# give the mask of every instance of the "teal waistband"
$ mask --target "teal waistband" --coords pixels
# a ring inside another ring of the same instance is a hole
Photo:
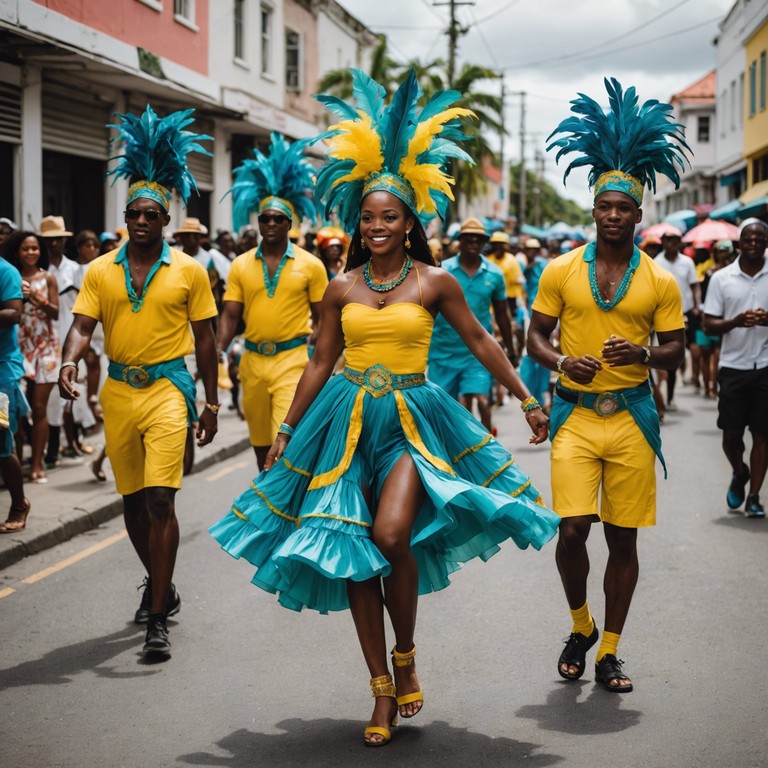
[[[565,388],[558,381],[550,415],[550,438],[553,442],[557,432],[577,406],[593,410],[600,416],[607,418],[621,410],[628,410],[664,468],[664,476],[667,477],[667,468],[661,449],[661,437],[658,413],[652,395],[650,385],[647,381],[638,386],[606,393],[585,393]]]
[[[145,388],[161,378],[166,378],[180,390],[184,396],[187,407],[189,424],[197,422],[196,397],[196,386],[193,378],[187,369],[184,358],[180,357],[170,361],[145,366],[139,365],[123,365],[110,360],[108,366],[108,374],[110,378],[123,382],[137,389]]]
[[[265,341],[258,343],[245,339],[245,348],[249,351],[254,352],[263,356],[273,356],[280,352],[297,348],[308,343],[309,336],[302,336],[281,342]]]
[[[350,381],[361,387],[374,397],[379,397],[395,390],[400,390],[422,385],[426,382],[424,373],[410,374],[395,374],[382,365],[378,364],[368,368],[363,372],[347,367],[342,371],[342,375]]]

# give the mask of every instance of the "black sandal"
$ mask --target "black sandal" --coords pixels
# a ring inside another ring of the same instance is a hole
[[[597,642],[599,634],[595,623],[593,631],[588,637],[580,633],[571,633],[570,637],[565,641],[566,645],[558,660],[558,672],[561,677],[570,680],[577,680],[583,675],[585,666],[585,660],[586,654],[593,645]],[[561,667],[564,663],[569,666],[574,666],[578,668],[578,673],[573,675],[563,671]]]
[[[622,672],[623,661],[617,659],[613,654],[606,654],[595,666],[595,681],[602,684],[607,691],[621,693],[631,692],[633,688],[630,678]],[[624,680],[630,681],[630,684],[625,686],[619,685],[611,685],[612,681],[622,681]]]

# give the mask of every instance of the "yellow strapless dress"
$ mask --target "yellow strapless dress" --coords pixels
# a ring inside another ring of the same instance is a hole
[[[296,428],[282,459],[267,473],[261,473],[235,500],[228,514],[209,529],[212,535],[231,556],[246,559],[258,569],[251,582],[272,594],[287,608],[300,611],[304,606],[323,612],[348,608],[346,579],[361,581],[389,574],[390,566],[371,539],[371,529],[381,488],[395,463],[406,452],[412,457],[427,494],[413,529],[411,546],[419,568],[419,592],[423,594],[448,587],[450,574],[473,557],[490,558],[507,538],[523,549],[530,545],[539,549],[555,535],[560,518],[542,504],[541,496],[508,452],[465,408],[424,378],[433,323],[432,315],[417,303],[401,302],[379,309],[348,302],[341,310],[347,368],[328,382]],[[370,490],[371,508],[366,502],[363,489]]]

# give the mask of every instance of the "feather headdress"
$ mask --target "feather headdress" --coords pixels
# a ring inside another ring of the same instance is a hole
[[[419,111],[418,103],[421,93],[414,71],[410,71],[388,105],[384,104],[385,89],[360,70],[352,68],[353,92],[356,108],[334,96],[318,94],[317,99],[342,120],[314,140],[325,140],[329,147],[330,162],[319,171],[315,193],[318,200],[325,202],[326,217],[336,208],[344,230],[351,233],[358,224],[361,199],[374,190],[385,190],[397,196],[425,223],[436,215],[444,216],[449,200],[454,200],[451,188],[455,180],[445,172],[451,158],[475,162],[457,143],[468,138],[462,131],[460,117],[475,117],[471,110],[450,106],[462,95],[456,91],[438,91]]]
[[[122,122],[107,126],[118,130],[118,135],[112,140],[123,143],[123,153],[109,158],[120,160],[119,164],[107,173],[117,178],[124,177],[130,180],[128,203],[139,197],[148,197],[159,203],[168,211],[172,189],[176,189],[185,205],[192,190],[197,191],[196,183],[186,164],[186,156],[192,152],[213,156],[197,142],[204,140],[213,140],[211,136],[195,133],[183,129],[195,121],[192,117],[193,109],[177,111],[161,119],[148,104],[143,114],[139,117],[131,113],[115,115]]]
[[[649,99],[640,106],[635,88],[630,86],[625,93],[616,78],[604,78],[605,86],[608,93],[610,106],[607,112],[593,99],[581,93],[571,103],[571,111],[582,117],[572,116],[563,120],[547,139],[548,141],[557,134],[569,134],[549,143],[547,151],[557,147],[556,162],[565,154],[578,151],[583,155],[570,163],[564,174],[564,184],[572,168],[590,166],[589,183],[596,197],[606,190],[617,190],[630,195],[640,206],[645,185],[656,191],[656,173],[665,174],[679,189],[680,177],[677,166],[684,172],[687,159],[685,151],[691,151],[684,137],[684,128],[682,124],[674,122],[671,116],[672,105]]]
[[[248,223],[251,212],[274,208],[291,217],[315,219],[316,213],[312,195],[315,181],[315,169],[303,154],[310,140],[304,139],[290,143],[279,133],[273,131],[271,135],[269,155],[254,149],[252,159],[246,159],[234,172],[235,182],[230,191],[233,196],[233,224],[236,231]]]

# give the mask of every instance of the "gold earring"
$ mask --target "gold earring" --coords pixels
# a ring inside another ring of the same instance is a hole
[[[361,247],[364,251],[367,247],[367,245],[365,240],[361,235]]]
[[[411,242],[409,238],[409,232],[407,232],[406,235],[404,242],[404,246],[406,250],[411,248]]]

